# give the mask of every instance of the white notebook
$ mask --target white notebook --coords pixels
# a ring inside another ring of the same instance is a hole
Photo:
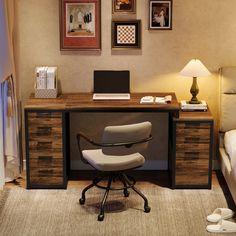
[[[166,95],[168,96],[161,97],[145,96],[141,98],[140,103],[141,104],[165,104],[171,102],[172,98],[172,96],[170,95]]]

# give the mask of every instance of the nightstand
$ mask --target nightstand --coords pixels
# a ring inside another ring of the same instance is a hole
[[[206,111],[186,112],[180,111],[179,118],[172,118],[172,130],[171,134],[172,138],[171,147],[171,166],[170,166],[172,177],[172,188],[211,188],[212,163],[213,145],[213,118],[210,111]]]

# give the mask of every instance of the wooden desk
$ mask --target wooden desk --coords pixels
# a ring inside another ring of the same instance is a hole
[[[67,184],[67,177],[70,170],[69,159],[70,161],[69,145],[70,141],[69,120],[69,116],[70,112],[83,111],[101,111],[114,112],[118,111],[135,112],[167,112],[169,115],[169,123],[172,117],[178,117],[179,111],[179,105],[174,93],[133,93],[130,100],[116,101],[93,101],[91,93],[78,93],[76,94],[63,94],[55,99],[37,99],[32,96],[27,100],[24,108],[25,112],[25,133],[27,174],[27,188],[66,188]],[[168,104],[140,104],[140,98],[147,95],[158,96],[172,95],[172,102]]]
[[[122,110],[137,111],[137,110],[141,111],[145,110],[161,112],[174,112],[174,113],[179,111],[179,105],[175,93],[132,93],[130,100],[100,100],[94,101],[92,98],[92,93],[69,93],[60,95],[57,99],[44,99],[34,98],[33,93],[30,97],[26,102],[24,109],[27,110],[34,110],[38,109],[51,110],[77,111],[76,110],[82,111],[93,110],[101,111],[107,110],[111,111],[116,110],[124,111]],[[144,96],[148,96],[158,96],[162,97],[168,95],[172,95],[172,102],[167,104],[140,104],[140,99]]]

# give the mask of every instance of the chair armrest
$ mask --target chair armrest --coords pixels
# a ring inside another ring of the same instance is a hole
[[[84,158],[82,153],[81,144],[80,146],[81,137],[88,142],[93,145],[101,147],[114,147],[125,146],[126,148],[130,148],[132,145],[142,143],[147,142],[153,139],[152,135],[151,135],[147,138],[140,140],[130,142],[112,143],[100,143],[96,142],[91,139],[86,135],[82,132],[79,132],[77,135],[77,139],[79,151],[81,158],[81,159],[84,163],[88,164],[88,163]]]
[[[102,146],[102,144],[94,141],[82,132],[80,132],[77,134],[77,138],[78,142],[80,141],[80,137],[81,137],[93,145],[98,146]]]
[[[125,146],[126,148],[130,148],[132,145],[137,144],[144,143],[149,141],[153,139],[152,135],[148,136],[150,137],[140,140],[128,142],[114,143],[104,143],[103,142],[102,147],[112,147]]]
[[[77,140],[80,140],[80,137],[84,138],[87,141],[93,145],[103,147],[113,147],[124,146],[128,148],[135,144],[137,144],[147,142],[153,139],[152,135],[151,135],[147,138],[140,140],[128,142],[112,143],[99,143],[94,141],[88,137],[88,136],[81,132],[80,131],[77,135]]]

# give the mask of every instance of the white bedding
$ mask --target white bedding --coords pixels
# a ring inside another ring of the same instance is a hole
[[[231,130],[226,132],[225,133],[224,140],[224,144],[225,150],[229,157],[232,170],[232,174],[235,180],[236,180],[236,130]]]
[[[220,145],[219,149],[221,170],[223,174],[226,181],[235,203],[236,203],[236,117],[236,72],[236,65],[231,67],[224,67],[219,70],[220,74],[220,99],[219,104],[220,112]],[[224,132],[225,136],[223,140],[222,138]]]

